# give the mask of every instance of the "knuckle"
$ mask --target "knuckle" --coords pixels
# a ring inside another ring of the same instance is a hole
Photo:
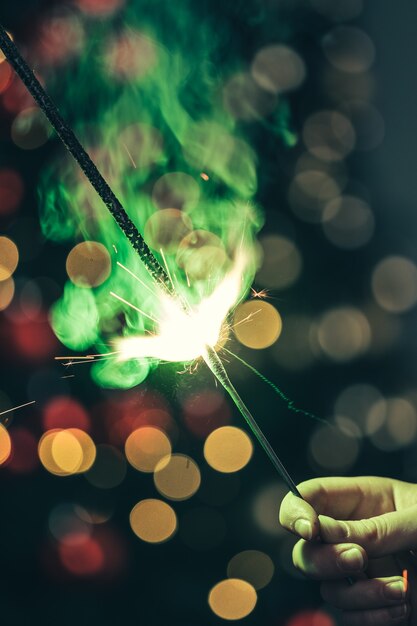
[[[387,531],[385,519],[382,515],[380,518],[376,518],[364,519],[359,522],[362,528],[364,535],[370,543],[377,543],[386,536]]]

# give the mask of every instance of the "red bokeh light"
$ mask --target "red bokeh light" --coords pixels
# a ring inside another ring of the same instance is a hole
[[[118,576],[126,566],[127,556],[127,552],[125,544],[120,536],[114,529],[106,527],[94,528],[93,536],[80,537],[81,541],[77,542],[71,541],[59,542],[58,549],[58,553],[59,559],[66,572],[72,575],[83,577],[93,577],[102,580],[111,580]],[[47,565],[51,570],[51,562]]]
[[[10,432],[12,443],[12,453],[7,465],[8,469],[13,472],[21,474],[28,473],[36,469],[39,464],[39,460],[37,452],[38,441],[34,435],[26,428],[13,428]]]
[[[298,613],[292,617],[286,622],[285,626],[336,626],[336,624],[332,617],[327,613],[323,611],[319,610],[306,610]]]
[[[3,168],[5,169],[0,169],[0,216],[7,216],[13,213],[19,205],[23,197],[24,185],[21,176],[15,170]],[[3,65],[4,64],[0,64],[0,72]]]
[[[2,96],[3,106],[9,113],[18,113],[25,109],[37,106],[34,100],[25,86],[22,81],[14,76],[12,78],[7,87],[3,92]]]
[[[52,65],[58,65],[63,63],[81,51],[84,44],[84,33],[80,21],[73,16],[54,16],[42,22],[33,51],[38,61]]]
[[[4,92],[8,87],[10,84],[13,77],[12,69],[11,69],[10,65],[6,62],[2,62],[0,65],[0,93]]]
[[[10,335],[10,340],[17,354],[29,360],[36,361],[41,361],[50,358],[56,351],[58,346],[58,342],[51,328],[46,311],[41,311],[37,316],[30,319],[23,315],[15,315],[9,323]]]
[[[84,13],[95,16],[103,16],[111,14],[124,5],[124,0],[76,0],[75,3]]]
[[[126,439],[129,435],[134,430],[142,426],[149,425],[158,427],[170,434],[176,433],[176,425],[170,413],[168,405],[165,399],[157,393],[152,391],[137,392],[127,392],[123,395],[118,396],[98,405],[94,409],[94,414],[100,424],[104,421],[110,440],[113,445],[124,445]]]
[[[218,392],[210,390],[205,390],[190,396],[183,402],[183,418],[186,425],[193,434],[199,437],[204,438],[210,434],[213,430],[230,423],[231,417],[230,408],[222,395]]]
[[[78,576],[91,576],[96,574],[102,569],[105,558],[103,549],[99,542],[94,537],[86,537],[84,542],[76,543],[70,542],[60,543],[59,548],[59,553],[60,559],[64,567],[71,573]]]
[[[42,425],[45,430],[75,428],[88,432],[92,426],[87,412],[81,404],[73,398],[65,396],[58,396],[51,399],[44,408],[42,419]]]

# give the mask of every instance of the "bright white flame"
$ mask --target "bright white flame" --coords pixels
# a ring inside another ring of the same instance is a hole
[[[236,261],[233,268],[208,297],[203,299],[196,307],[186,310],[179,301],[165,296],[161,297],[162,312],[157,334],[150,336],[138,336],[119,339],[116,345],[116,349],[119,353],[119,360],[125,360],[137,358],[150,357],[173,362],[188,362],[200,357],[205,353],[207,345],[213,347],[217,344],[223,323],[229,311],[236,303],[240,295],[242,274],[245,266],[244,257],[240,256]]]

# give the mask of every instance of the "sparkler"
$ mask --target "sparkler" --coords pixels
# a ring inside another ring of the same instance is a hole
[[[214,347],[219,337],[222,322],[229,312],[236,298],[232,298],[232,302],[221,309],[223,314],[209,337],[200,323],[199,329],[192,325],[201,318],[201,306],[197,316],[181,295],[176,292],[168,270],[164,268],[153,254],[135,225],[112,190],[80,143],[73,131],[61,116],[56,106],[33,73],[4,29],[0,24],[0,48],[37,103],[68,150],[74,158],[140,258],[156,285],[163,288],[168,315],[180,316],[186,322],[196,340],[192,350],[184,355],[167,360],[192,360],[201,356],[216,378],[231,398],[275,468],[291,492],[300,498],[301,496],[295,484],[247,407],[231,382],[221,360]],[[124,344],[124,358],[129,358],[129,344],[132,352],[131,357],[140,357],[135,338],[122,340]],[[148,339],[155,351],[163,341],[163,337],[143,337],[141,347]],[[222,294],[222,289],[215,291],[216,297]],[[112,296],[125,301],[113,292]],[[160,358],[161,353],[155,353],[155,357]],[[204,174],[203,179],[207,180],[208,176]],[[166,353],[167,345],[162,352]],[[227,285],[227,279],[222,284]]]

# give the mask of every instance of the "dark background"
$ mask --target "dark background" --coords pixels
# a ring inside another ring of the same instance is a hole
[[[240,550],[259,549],[272,556],[276,570],[271,583],[259,593],[258,606],[245,623],[283,626],[301,610],[323,607],[316,585],[299,579],[290,569],[291,542],[282,535],[270,536],[257,526],[252,515],[254,501],[265,486],[280,485],[258,446],[253,459],[236,479],[227,477],[213,489],[225,494],[225,503],[216,506],[227,528],[224,540],[210,550],[194,551],[177,538],[156,547],[139,541],[129,529],[128,514],[136,500],[155,495],[150,482],[129,468],[125,481],[115,489],[97,490],[81,477],[62,479],[49,475],[41,466],[19,474],[6,467],[0,471],[2,501],[0,523],[0,613],[6,626],[33,624],[103,624],[155,626],[166,623],[197,626],[221,623],[207,608],[206,595],[213,584],[225,577],[226,562]],[[387,254],[402,255],[416,262],[417,148],[417,92],[415,74],[417,6],[411,1],[369,0],[354,24],[365,30],[376,46],[376,60],[371,70],[376,84],[373,101],[385,121],[385,140],[373,151],[348,156],[350,176],[364,189],[377,221],[374,237],[364,249],[347,253],[328,244],[319,226],[300,222],[290,211],[286,197],[299,147],[289,149],[258,133],[253,133],[261,164],[259,200],[267,209],[264,232],[273,232],[283,223],[294,233],[305,262],[300,281],[273,300],[284,318],[293,311],[316,317],[328,308],[349,303],[360,305],[369,299],[369,278],[374,265]],[[400,332],[389,348],[365,355],[348,363],[334,363],[321,356],[308,368],[292,372],[279,365],[268,350],[261,358],[247,350],[242,353],[300,406],[325,419],[333,415],[335,401],[345,387],[359,382],[376,386],[386,397],[412,395],[416,388],[415,310],[396,316]],[[52,338],[45,316],[19,326],[7,312],[0,313],[1,356],[0,360],[3,409],[36,398],[37,407],[16,413],[10,429],[24,427],[40,438],[42,403],[51,396],[69,393],[83,402],[91,412],[98,441],[106,442],[106,434],[93,409],[110,396],[91,384],[87,370],[68,383],[52,358],[66,350]],[[309,69],[307,82],[289,98],[293,128],[300,130],[309,113],[329,105],[322,81],[323,60],[318,41],[333,25],[306,3],[270,3],[269,23],[254,27],[250,13],[258,4],[211,0],[197,9],[232,27],[240,53],[249,60],[261,41],[267,40],[275,19],[288,20],[288,33],[285,37],[303,56]],[[21,259],[16,275],[17,292],[29,277],[41,281],[44,310],[59,296],[65,280],[65,258],[68,248],[43,241],[38,223],[36,189],[40,173],[54,148],[48,144],[35,151],[22,151],[10,141],[10,114],[0,108],[0,166],[18,169],[25,181],[25,198],[14,216],[0,219],[1,232],[18,242]],[[51,510],[63,502],[78,502],[114,512],[102,529],[102,542],[119,555],[121,564],[102,577],[77,577],[60,569],[47,523]],[[256,376],[243,378],[242,391],[296,481],[331,472],[311,461],[309,442],[318,425],[311,418],[291,412]],[[416,441],[390,453],[380,449],[364,437],[356,461],[345,472],[352,475],[371,474],[416,480]],[[0,21],[15,34],[17,42],[31,43],[34,26],[51,7],[47,2],[2,1]],[[179,415],[180,441],[191,454],[201,459],[201,442],[188,435]],[[165,375],[156,373],[145,384],[146,389],[162,389],[174,407],[175,403]],[[178,515],[208,503],[198,493],[191,501],[177,504]],[[206,469],[207,484],[219,478]]]

